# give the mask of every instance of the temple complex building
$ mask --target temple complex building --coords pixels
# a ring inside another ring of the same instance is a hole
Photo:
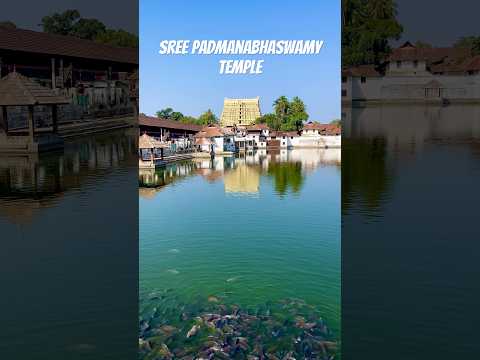
[[[256,119],[261,116],[259,101],[259,97],[251,99],[234,99],[224,98],[224,106],[220,122],[221,126],[228,127],[236,125],[249,125],[254,124]]]

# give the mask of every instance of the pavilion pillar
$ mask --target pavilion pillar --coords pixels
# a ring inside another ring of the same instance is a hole
[[[63,58],[62,58],[58,61],[60,61],[59,68],[59,73],[60,87],[63,88],[64,88],[65,79],[64,78],[64,69]]]
[[[53,133],[58,133],[58,117],[57,106],[58,105],[54,104],[52,106],[52,121]]]
[[[6,135],[7,133],[8,135],[8,119],[7,106],[3,105],[5,106],[2,106],[2,119],[1,124],[3,129]]]
[[[51,60],[51,75],[52,89],[54,89],[56,88],[55,73],[55,58],[52,57]]]
[[[34,138],[34,130],[35,132],[34,125],[35,127],[34,120],[34,109],[33,105],[29,105],[28,108],[28,127],[29,137],[32,142],[33,142]]]

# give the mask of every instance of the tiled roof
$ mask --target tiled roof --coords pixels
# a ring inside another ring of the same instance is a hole
[[[480,55],[478,55],[468,60],[468,61],[465,65],[465,70],[470,71],[479,71],[480,69]]]
[[[139,148],[142,149],[151,149],[153,148],[168,147],[164,144],[163,144],[154,138],[147,135],[148,134],[144,134],[139,137]]]
[[[331,124],[323,124],[316,122],[310,122],[312,123],[305,124],[303,128],[305,130],[319,130],[320,134],[325,135],[340,135],[341,133],[341,127],[337,125]]]
[[[144,115],[139,115],[139,126],[147,126],[161,128],[190,131],[193,132],[199,132],[202,128],[202,126],[193,124],[187,124],[173,120],[163,119],[158,118]]]
[[[201,131],[196,134],[195,137],[200,138],[223,137],[224,135],[223,130],[216,126],[206,126],[201,129]]]
[[[276,134],[276,136],[280,136],[295,137],[299,136],[298,132],[296,131],[277,131]]]
[[[92,41],[69,36],[58,35],[21,29],[10,29],[0,28],[0,50],[6,50],[19,51],[31,53],[45,54],[108,61],[123,63],[138,64],[138,48],[118,47],[99,43]]]
[[[346,76],[363,77],[361,76],[370,77],[379,77],[382,75],[376,70],[374,65],[360,65],[354,67],[346,68],[342,70],[342,76]]]
[[[12,106],[31,105],[65,104],[70,102],[68,99],[62,96],[58,96],[52,89],[45,87],[35,81],[16,72],[11,72],[0,80],[0,105]]]
[[[429,62],[437,62],[442,60],[446,58],[457,59],[461,58],[465,58],[471,55],[470,49],[466,48],[457,48],[453,47],[439,48],[419,48],[412,46],[407,46],[394,49],[387,59],[390,61],[406,61],[423,60]]]

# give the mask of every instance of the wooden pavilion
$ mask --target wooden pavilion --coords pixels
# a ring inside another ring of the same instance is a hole
[[[55,149],[63,146],[63,140],[57,135],[58,131],[58,123],[57,106],[61,104],[66,104],[70,101],[63,96],[59,96],[51,89],[43,86],[31,79],[16,72],[11,72],[0,80],[0,105],[1,109],[0,134],[4,133],[0,140],[0,151],[29,152],[36,152]],[[51,127],[51,134],[36,135],[35,131],[34,110],[36,105],[46,105],[51,107],[52,124]],[[8,106],[27,106],[27,124],[26,128],[28,132],[23,131],[12,133],[9,128],[8,115]]]

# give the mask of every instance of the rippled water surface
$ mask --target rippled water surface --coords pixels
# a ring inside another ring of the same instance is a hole
[[[140,301],[148,299],[151,294],[167,290],[180,302],[191,302],[211,296],[218,297],[222,302],[251,307],[287,298],[299,298],[317,308],[338,339],[340,327],[340,150],[293,150],[269,154],[259,152],[240,157],[218,157],[212,161],[199,159],[171,165],[156,171],[140,171]]]

